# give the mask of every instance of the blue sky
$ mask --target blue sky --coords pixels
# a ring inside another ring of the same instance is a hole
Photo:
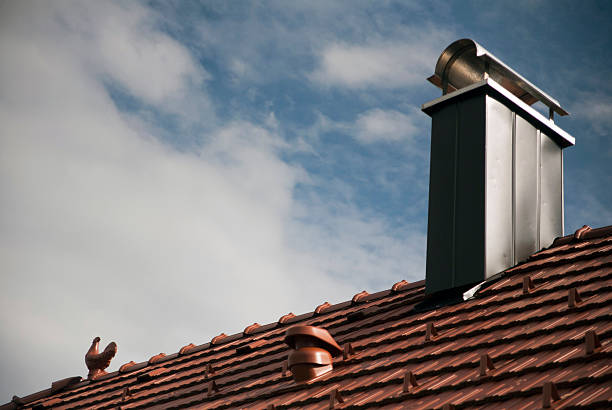
[[[585,224],[597,227],[612,224],[612,84],[609,80],[612,63],[612,5],[608,2],[520,1],[439,2],[221,2],[47,2],[9,1],[0,3],[0,267],[0,402],[51,386],[51,381],[87,373],[82,358],[94,336],[116,341],[120,349],[109,370],[131,360],[142,361],[162,351],[171,354],[187,343],[203,343],[220,333],[235,334],[254,322],[270,323],[287,313],[312,311],[319,303],[344,301],[362,290],[379,291],[402,279],[412,281],[424,279],[430,122],[419,106],[441,95],[427,80],[442,49],[457,39],[467,37],[475,40],[557,100],[572,114],[555,122],[576,138],[576,146],[565,150],[565,210],[566,234]]]

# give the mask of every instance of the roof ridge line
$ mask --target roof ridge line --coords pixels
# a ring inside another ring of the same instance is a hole
[[[108,374],[115,374],[111,377],[106,377],[96,382],[97,387],[105,387],[117,381],[115,377],[125,375],[133,375],[138,374],[135,372],[144,373],[154,369],[157,364],[160,367],[165,367],[170,364],[185,362],[189,362],[193,354],[200,353],[211,352],[210,348],[218,347],[217,352],[232,350],[237,344],[231,344],[239,340],[231,340],[226,343],[221,342],[214,345],[207,342],[202,345],[195,346],[192,351],[204,345],[208,345],[205,349],[171,357],[176,353],[167,354],[168,360],[151,363],[148,360],[134,364],[135,367],[144,363],[148,363],[146,366],[120,374],[117,370]],[[424,285],[424,280],[409,282],[403,280],[394,284],[391,288],[370,294],[370,297],[379,295],[384,292],[389,291],[386,295],[381,295],[361,302],[357,302],[354,306],[364,305],[371,302],[375,302],[382,299],[390,293],[399,295],[405,293],[417,293],[416,289]],[[64,391],[58,398],[62,398],[74,393],[79,389],[83,388],[91,384],[91,380],[87,379],[77,385],[72,389]],[[347,302],[340,302],[333,305],[316,315],[312,312],[306,312],[295,317],[298,317],[309,313],[313,313],[312,317],[317,317],[326,315],[336,312],[332,310],[334,306],[342,304]],[[247,338],[252,336],[251,340],[246,340],[241,345],[247,344],[252,342],[254,336],[260,335],[257,333],[249,333],[245,335],[243,331],[243,337]],[[46,399],[52,394],[50,394],[27,402],[27,404]],[[284,324],[280,324],[281,326],[266,330],[269,331],[279,330],[287,326]],[[36,395],[51,389],[43,389],[28,396]],[[279,324],[279,322],[274,322],[269,324],[259,326],[260,329],[275,323]],[[235,334],[224,337],[224,339],[234,338]],[[399,302],[396,299],[389,302],[390,303]],[[395,286],[401,284],[403,286]]]
[[[556,238],[548,249],[559,246],[582,240],[593,239],[599,238],[612,235],[612,225],[596,228],[592,228],[588,225],[583,225],[582,227],[577,229],[574,233],[559,237]]]
[[[412,359],[402,362],[397,362],[393,364],[389,368],[397,367],[403,364],[412,363],[418,363],[450,355],[454,355],[460,352],[466,347],[444,352],[431,356]],[[560,347],[584,343],[579,339],[574,340],[570,339],[567,339],[558,343],[550,343],[531,349],[526,349],[521,352],[530,351],[548,350],[544,346],[558,346]],[[592,319],[585,319],[568,324],[560,325],[555,329],[562,329],[583,326],[601,320],[601,318],[606,316],[602,316]],[[539,329],[535,331],[527,334],[522,333],[510,338],[504,340],[504,342],[519,340],[527,338],[539,333],[546,334],[550,331],[546,329]],[[376,355],[367,356],[370,359],[380,357],[388,356],[406,351],[406,349],[398,349]],[[490,342],[486,342],[476,345],[479,348],[492,347],[502,342],[498,341],[492,341]],[[452,338],[434,340],[432,344],[438,345],[444,342],[448,343],[454,339]],[[612,330],[600,334],[602,338],[612,335]],[[365,357],[357,358],[353,363],[361,362]],[[239,383],[243,380],[239,379],[234,381],[228,385]],[[260,374],[262,375],[266,375],[273,372],[267,371]],[[220,388],[229,384],[219,383]],[[179,380],[175,379],[170,382],[175,383]],[[335,380],[334,378],[330,378],[325,381]],[[501,355],[496,357],[502,357],[502,361],[505,355]],[[240,390],[234,390],[233,393],[240,392]],[[612,318],[612,315],[608,315],[607,318]],[[342,362],[339,362],[338,365],[342,366]],[[256,368],[259,366],[254,366],[251,368]],[[366,370],[364,375],[368,374]],[[417,349],[408,349],[411,350],[419,350]],[[371,369],[376,370],[381,368]],[[474,347],[475,346],[471,346],[470,349]],[[490,330],[490,328],[485,330]]]
[[[484,317],[480,317],[471,319],[471,323],[476,323],[484,318],[494,318],[497,316],[503,316],[509,313],[515,312],[515,310],[508,310],[501,312],[494,312],[491,314]],[[556,299],[552,299],[536,305],[527,305],[523,308],[526,310],[530,310],[535,306],[545,306],[565,299],[565,296]],[[539,296],[539,294],[534,292],[527,295],[522,295],[518,297],[514,297],[503,299],[506,300],[529,298]],[[566,288],[576,287],[576,283],[569,284],[564,284],[549,290],[549,291],[560,290]],[[606,277],[611,275],[607,275],[604,277],[595,277],[587,281],[581,283],[589,283],[604,279]],[[446,317],[450,314],[450,311],[439,316],[433,317],[428,318],[428,320],[434,320]],[[76,392],[73,390],[64,392],[61,397],[66,397]],[[597,293],[594,291],[587,291],[581,294],[584,296],[589,296],[594,293]],[[382,341],[376,345],[385,344],[389,344],[394,342],[395,338],[390,341]],[[116,383],[116,379],[112,378],[107,380],[109,381],[103,386],[98,387],[105,387],[111,384],[113,379]],[[478,307],[479,309],[486,305],[475,305],[471,310]],[[463,324],[470,323],[467,319],[465,320],[458,323]],[[367,334],[367,336],[371,336],[376,334],[376,332],[372,332]],[[495,302],[491,302],[488,304],[499,304],[501,301],[496,301]],[[192,366],[188,366],[188,368],[196,367],[201,364],[195,364]],[[394,320],[392,316],[384,321],[389,321]],[[417,323],[413,322],[411,324],[407,324],[406,327],[409,327]],[[439,328],[443,329],[447,328],[447,325],[443,325]],[[103,390],[98,390],[98,392],[104,392],[108,390],[101,389]],[[534,320],[534,318],[530,318],[527,322]],[[352,339],[347,339],[343,341],[352,341]],[[360,348],[367,345],[357,346]],[[585,309],[584,306],[579,309]],[[238,362],[240,363],[246,361],[246,360]],[[166,365],[171,365],[170,363],[166,363]],[[237,363],[231,363],[232,366]],[[476,332],[472,332],[469,334],[473,334]],[[87,397],[91,396],[94,394],[86,396]],[[591,306],[591,304],[585,306]],[[527,309],[528,306],[531,309]],[[470,310],[466,310],[467,313]],[[398,327],[399,330],[402,327]],[[160,367],[166,367],[165,365]],[[84,385],[79,387],[85,387]],[[398,316],[403,316],[401,315],[395,315]],[[456,327],[457,323],[454,324]],[[222,368],[226,366],[221,366]],[[602,289],[597,290],[601,291]],[[539,317],[535,317],[536,319]],[[278,343],[279,345],[282,343]]]

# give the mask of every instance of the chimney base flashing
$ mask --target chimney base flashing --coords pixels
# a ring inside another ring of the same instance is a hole
[[[461,286],[455,288],[438,291],[432,293],[428,293],[426,291],[424,300],[414,306],[413,311],[415,313],[424,312],[458,304],[464,302],[464,298],[463,296],[466,291],[474,287],[478,283],[472,283],[472,284]]]

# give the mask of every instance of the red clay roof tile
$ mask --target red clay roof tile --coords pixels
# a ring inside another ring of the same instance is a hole
[[[353,296],[352,301],[354,303],[358,303],[363,300],[369,296],[368,292],[364,290],[364,291],[358,293]]]
[[[291,312],[287,314],[282,316],[278,321],[279,324],[285,324],[291,319],[295,317],[295,315]]]
[[[165,353],[160,353],[158,354],[153,356],[149,359],[148,363],[149,365],[154,364],[160,361],[166,356]]]
[[[256,329],[260,327],[259,323],[255,323],[253,324],[248,326],[243,330],[244,335],[248,335],[253,333]]]
[[[223,339],[227,338],[227,335],[224,333],[222,333],[214,337],[213,338],[210,343],[212,345],[216,345],[220,343]]]
[[[317,306],[315,309],[314,313],[316,314],[320,314],[322,313],[330,307],[331,307],[331,304],[327,301],[322,304]]]
[[[389,290],[371,294],[360,292],[350,301],[332,305],[326,302],[310,313],[284,316],[276,323],[261,326],[253,324],[237,335],[218,335],[209,344],[185,346],[177,353],[139,364],[131,362],[97,380],[80,382],[74,377],[60,389],[50,389],[12,401],[0,408],[51,408],[65,409],[88,408],[253,408],[353,408],[439,408],[452,405],[456,408],[537,408],[543,405],[570,407],[612,407],[612,226],[598,229],[585,229],[556,240],[550,248],[541,251],[482,286],[470,300],[426,311],[415,309],[424,299],[424,281],[412,283],[398,282]],[[335,358],[331,372],[310,383],[296,385],[287,367],[288,347],[284,344],[285,332],[295,324],[325,328],[343,349],[341,356]]]
[[[184,346],[179,350],[179,355],[183,355],[188,354],[197,346],[192,343],[189,344]]]

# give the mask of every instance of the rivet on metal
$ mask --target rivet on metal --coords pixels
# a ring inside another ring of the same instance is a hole
[[[340,403],[344,403],[344,399],[341,394],[339,390],[336,388],[330,392],[329,401],[329,409],[331,410],[335,408],[335,406],[336,402]]]
[[[533,282],[530,276],[527,276],[523,278],[523,282],[522,289],[523,294],[527,294],[535,287]]]
[[[553,401],[560,400],[560,396],[556,387],[553,382],[546,382],[543,386],[543,397],[542,408],[550,408]]]
[[[594,330],[590,330],[585,333],[585,351],[586,355],[589,355],[594,353],[597,349],[601,347],[601,343],[597,334]]]
[[[351,343],[349,342],[350,343],[346,343],[343,347],[343,360],[347,360],[350,357],[355,355],[355,351]]]
[[[573,308],[582,301],[582,299],[579,294],[577,289],[575,288],[570,288],[568,292],[568,306],[569,308]]]
[[[410,392],[413,388],[418,386],[417,382],[416,377],[413,372],[409,371],[407,371],[404,376],[403,385],[403,392],[406,393]]]
[[[492,360],[488,354],[482,354],[480,358],[480,376],[486,376],[487,374],[487,370],[491,370],[495,369]]]
[[[438,333],[433,323],[434,322],[428,322],[426,326],[426,330],[425,341],[429,341],[438,336]]]

